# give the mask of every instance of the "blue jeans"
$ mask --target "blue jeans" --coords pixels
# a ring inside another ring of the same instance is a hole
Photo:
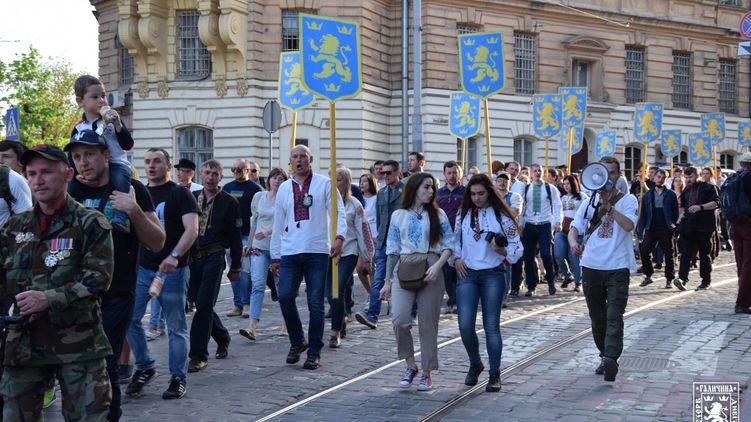
[[[218,252],[198,259],[194,259],[190,266],[191,275],[189,285],[189,295],[195,300],[196,310],[193,317],[189,338],[190,344],[189,357],[198,361],[208,361],[208,347],[209,339],[213,338],[217,344],[229,345],[230,339],[229,333],[214,310],[221,284],[221,280],[226,265],[224,253]]]
[[[267,250],[259,250],[259,255],[250,255],[250,263],[252,286],[250,296],[250,305],[249,316],[253,319],[260,320],[264,298],[270,260],[270,252]]]
[[[184,281],[185,266],[167,275],[160,295],[155,298],[160,305],[167,322],[169,367],[171,375],[177,377],[185,379],[187,375],[188,331],[185,310],[185,303],[186,291]],[[134,355],[137,369],[145,370],[155,368],[155,362],[149,351],[141,321],[150,298],[148,291],[156,272],[139,266],[135,294],[135,305],[131,324],[128,331],[128,340]]]
[[[547,282],[550,289],[555,289],[555,272],[553,267],[552,246],[552,232],[550,223],[538,225],[528,223],[524,226],[522,239],[524,250],[524,262],[526,283],[529,290],[534,291],[539,281],[536,269],[535,259],[538,246],[545,270]]]
[[[308,356],[319,357],[323,344],[324,320],[324,284],[327,278],[329,255],[318,253],[302,253],[300,254],[282,256],[280,267],[280,278],[278,290],[279,302],[282,313],[288,332],[291,345],[297,347],[303,344],[305,340],[305,336],[297,306],[295,302],[303,276],[306,282],[307,303],[309,311]]]
[[[131,180],[132,174],[130,166],[120,161],[109,161],[110,178],[115,190],[120,192],[129,193],[131,186]],[[114,214],[112,221],[122,224],[129,220],[126,213],[119,211],[113,209]]]
[[[150,312],[149,327],[150,329],[155,330],[159,328],[164,328],[166,324],[166,320],[159,300],[152,297],[149,301]]]
[[[241,270],[239,279],[230,283],[233,291],[233,302],[235,308],[242,308],[250,304],[250,296],[252,289],[252,281],[251,273]],[[226,255],[227,265],[231,265],[231,261],[229,249],[226,249]],[[242,239],[243,246],[247,246],[248,242],[248,236],[243,236]],[[250,256],[246,257],[242,256],[240,260],[250,260]]]
[[[571,250],[567,236],[567,235],[561,232],[557,232],[555,236],[554,251],[555,258],[562,275],[565,277],[573,276],[576,285],[581,285],[581,271],[579,261],[579,257],[575,256]],[[567,264],[567,262],[571,264],[571,269]]]
[[[385,246],[384,247],[375,251],[375,274],[372,282],[367,315],[367,319],[372,322],[377,322],[381,309],[380,291],[383,287],[386,276],[386,264],[387,258]]]
[[[341,331],[345,314],[346,286],[353,281],[353,272],[357,263],[358,255],[348,255],[340,258],[338,272],[339,292],[339,296],[336,300],[332,297],[331,278],[331,271],[327,274],[325,290],[326,294],[331,310],[331,329],[334,331]]]
[[[510,267],[502,264],[500,267],[482,270],[467,269],[467,278],[460,278],[457,283],[456,295],[458,314],[458,320],[461,338],[472,364],[481,363],[478,338],[475,328],[478,302],[481,302],[483,326],[485,332],[487,352],[489,357],[490,373],[500,373],[500,363],[502,351],[502,337],[500,331],[500,323],[501,307],[509,285]]]

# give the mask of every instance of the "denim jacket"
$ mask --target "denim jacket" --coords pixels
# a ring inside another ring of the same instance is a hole
[[[665,188],[663,192],[663,211],[665,220],[669,229],[674,229],[678,218],[678,209],[677,196],[674,191]],[[655,199],[655,189],[653,186],[643,197],[641,215],[639,221],[639,234],[643,236],[643,233],[651,229],[653,204]]]
[[[377,194],[376,213],[377,226],[379,235],[376,244],[376,249],[386,248],[386,236],[389,227],[391,214],[396,210],[400,208],[401,200],[401,193],[404,186],[404,181],[399,181],[394,192],[392,192],[390,200],[388,194],[390,188],[387,186],[379,190]]]

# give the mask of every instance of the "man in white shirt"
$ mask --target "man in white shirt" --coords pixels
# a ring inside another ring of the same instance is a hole
[[[508,174],[510,178],[509,184],[510,182],[509,191],[514,192],[523,197],[526,185],[527,184],[522,181],[518,179],[520,168],[520,164],[516,161],[511,161],[505,164],[505,170]]]
[[[604,381],[614,381],[618,370],[618,360],[623,350],[623,316],[628,299],[630,271],[636,271],[636,263],[632,242],[632,233],[637,222],[638,204],[635,196],[622,193],[615,187],[619,176],[620,166],[619,161],[613,157],[604,157],[600,160],[608,169],[610,182],[597,195],[593,200],[582,203],[571,225],[568,240],[575,255],[582,256],[581,263],[584,292],[589,310],[594,341],[603,359],[596,370],[596,374],[604,374]],[[579,243],[579,234],[584,234],[586,247]]]
[[[204,187],[201,185],[192,181],[195,175],[196,165],[193,161],[184,158],[179,160],[177,167],[176,165],[178,183],[184,187],[188,188],[190,192],[200,191]]]
[[[555,273],[552,254],[552,233],[561,230],[562,212],[560,193],[556,187],[542,181],[542,170],[540,165],[535,163],[530,166],[531,183],[525,187],[523,195],[523,208],[520,220],[520,225],[523,229],[523,234],[525,277],[528,290],[525,296],[530,297],[534,295],[536,287],[539,282],[535,264],[535,258],[538,245],[545,270],[545,276],[548,286],[549,294],[554,295],[557,291],[555,285]]]
[[[313,173],[311,166],[313,156],[305,145],[297,145],[290,153],[290,164],[292,177],[280,186],[276,197],[271,244],[272,271],[279,274],[278,298],[291,343],[290,350],[286,360],[289,365],[299,362],[301,353],[307,349],[308,353],[303,368],[313,370],[320,368],[320,353],[323,346],[324,321],[324,286],[330,257],[337,258],[341,253],[345,234],[347,230],[345,210],[341,197],[337,194],[337,222],[330,222],[331,182],[329,178]],[[310,316],[308,339],[306,343],[302,325],[295,300],[303,277],[306,281],[307,302]],[[336,223],[336,240],[331,244],[329,226]]]

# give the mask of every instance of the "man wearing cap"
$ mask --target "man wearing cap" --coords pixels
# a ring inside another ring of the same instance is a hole
[[[735,308],[735,312],[739,314],[751,314],[751,219],[745,220],[747,221],[731,223],[731,231],[735,254],[739,284],[739,288]],[[739,159],[741,169],[739,175],[743,183],[744,193],[747,197],[747,201],[751,199],[751,152],[745,152]]]
[[[114,258],[114,272],[112,282],[101,302],[103,328],[112,347],[112,354],[107,357],[107,370],[112,388],[112,400],[108,420],[115,421],[120,417],[120,388],[117,362],[129,327],[134,306],[134,300],[139,247],[142,246],[152,251],[162,250],[165,239],[165,233],[155,212],[149,192],[143,184],[136,180],[131,180],[131,190],[127,193],[116,191],[110,179],[109,164],[109,151],[103,141],[95,131],[83,130],[65,146],[64,150],[69,153],[79,175],[70,182],[68,189],[70,196],[87,207],[97,209],[107,218],[111,218],[115,209],[127,214],[132,223],[133,230],[129,233],[117,231],[113,232]]]
[[[33,208],[10,218],[8,225],[0,234],[0,261],[3,265],[0,280],[0,293],[15,295],[15,313],[28,318],[25,324],[8,327],[4,360],[5,370],[0,386],[0,393],[5,399],[3,415],[5,421],[42,420],[42,398],[46,388],[55,376],[60,384],[63,397],[63,414],[66,420],[105,421],[109,409],[111,394],[104,358],[113,352],[104,333],[99,303],[110,285],[113,272],[113,247],[110,223],[102,214],[84,207],[66,193],[66,185],[73,175],[66,155],[56,146],[38,145],[22,154],[21,163],[26,167],[30,188],[38,202]]]
[[[192,181],[195,175],[196,165],[193,161],[184,158],[179,160],[177,167],[176,165],[177,173],[177,178],[180,185],[187,188],[192,192],[198,191],[204,188],[199,184]]]

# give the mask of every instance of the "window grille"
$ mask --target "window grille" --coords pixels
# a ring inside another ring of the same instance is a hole
[[[672,67],[673,73],[673,78],[672,85],[673,89],[672,100],[674,108],[687,109],[692,109],[691,65],[691,54],[684,52],[673,52],[673,63]]]
[[[202,79],[209,76],[211,71],[211,57],[206,47],[200,39],[198,29],[198,21],[201,13],[195,11],[177,11],[177,75],[178,79]]]
[[[119,40],[117,42],[117,46],[120,52],[120,81],[121,85],[131,85],[134,80],[134,66],[133,57],[129,53],[126,47],[121,44]]]
[[[528,165],[534,163],[534,143],[532,139],[524,138],[514,139],[514,145],[513,152],[514,160],[518,162],[523,166]]]
[[[299,35],[298,18],[299,12],[295,10],[282,10],[282,52],[291,51],[295,51],[299,50]]]
[[[198,127],[186,127],[177,130],[178,146],[178,157],[189,159],[199,167],[206,161],[214,157],[213,132],[209,129]]]
[[[721,153],[719,159],[720,163],[720,167],[724,169],[735,169],[735,164],[734,155],[727,153]]]
[[[737,61],[730,59],[720,59],[719,82],[719,110],[723,112],[735,114],[737,113],[736,105],[737,91],[736,77]]]
[[[635,103],[644,101],[645,85],[645,49],[641,47],[628,46],[626,49],[626,58],[625,62],[626,68],[625,78],[626,90],[625,94],[627,103]]]
[[[476,33],[479,32],[479,26],[467,24],[457,24],[457,34],[459,35]]]
[[[536,84],[537,50],[537,40],[536,35],[524,33],[514,32],[514,49],[515,59],[514,63],[515,77],[514,78],[516,94],[531,95],[535,94]]]

